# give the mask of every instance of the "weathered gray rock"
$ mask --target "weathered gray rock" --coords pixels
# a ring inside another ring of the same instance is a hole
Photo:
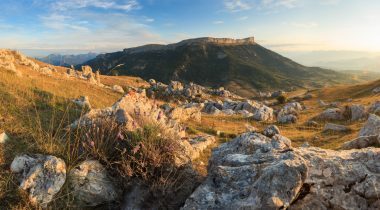
[[[74,103],[83,108],[86,108],[91,109],[91,105],[89,101],[89,98],[86,96],[81,96],[77,99],[74,99],[73,102]]]
[[[348,132],[352,130],[346,126],[330,123],[327,123],[324,128],[322,132]]]
[[[368,112],[367,114],[365,106],[361,105],[354,104],[356,105],[352,105],[349,107],[351,115],[351,119],[352,121],[356,121],[364,119],[368,117]]]
[[[269,126],[268,126],[264,129],[263,134],[268,137],[272,137],[277,134],[280,134],[281,133],[279,128],[275,125],[271,125]]]
[[[274,136],[272,139],[256,133],[246,133],[235,139],[218,147],[214,150],[209,162],[208,175],[206,181],[196,189],[186,202],[183,209],[302,209],[377,209],[380,178],[379,171],[380,149],[369,149],[334,151],[312,147],[292,148],[290,140],[278,135]]]
[[[324,111],[319,115],[316,118],[320,120],[343,120],[343,113],[341,109],[337,108],[330,108]]]
[[[83,206],[97,206],[97,205],[113,201],[119,198],[119,193],[117,189],[115,184],[109,176],[106,170],[98,161],[92,160],[87,160],[78,165],[78,166],[70,171],[69,178],[69,184],[72,191],[71,191],[78,205]]]
[[[298,119],[297,116],[296,116],[293,114],[288,114],[284,115],[282,114],[277,117],[277,122],[284,124],[295,123],[296,123]]]
[[[207,136],[199,136],[192,139],[189,142],[191,146],[191,149],[189,150],[190,154],[190,159],[193,160],[199,157],[202,152],[208,147],[217,142],[214,136],[209,135]]]
[[[11,165],[11,172],[21,174],[21,180],[20,189],[27,191],[29,194],[29,199],[32,204],[36,206],[40,206],[46,208],[49,202],[51,202],[56,194],[58,193],[65,182],[66,178],[66,167],[65,163],[62,159],[52,156],[47,156],[36,154],[38,155],[27,155],[17,156],[13,161]]]
[[[176,107],[172,109],[168,113],[169,118],[183,122],[187,121],[188,120],[192,120],[196,122],[201,122],[201,110],[203,107],[199,104],[187,104],[185,105]]]
[[[272,121],[273,119],[274,114],[273,109],[264,105],[254,111],[256,112],[254,114],[252,117],[252,119],[259,121]]]
[[[4,144],[5,143],[10,139],[6,133],[4,132],[2,133],[0,133],[0,144]]]
[[[380,147],[380,139],[378,135],[373,135],[375,136],[362,136],[348,142],[346,142],[339,148],[344,150],[355,149],[360,149],[370,147]]]
[[[373,94],[377,94],[380,93],[380,87],[377,87],[373,89],[372,92]]]
[[[359,133],[359,137],[362,136],[366,136],[379,135],[380,133],[380,117],[377,116],[373,114],[370,114],[368,119],[366,123],[360,131]]]
[[[368,112],[371,113],[376,114],[380,114],[380,101],[377,101],[375,102],[369,107]]]

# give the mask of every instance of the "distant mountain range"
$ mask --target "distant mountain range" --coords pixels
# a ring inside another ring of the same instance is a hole
[[[305,65],[311,66],[315,66],[337,70],[356,70],[367,71],[380,72],[380,52],[351,51],[314,51],[310,52],[282,52],[287,56]]]
[[[63,66],[68,67],[72,65],[76,65],[81,64],[95,58],[98,54],[96,53],[87,53],[87,54],[67,55],[55,54],[51,54],[45,57],[36,58],[39,60],[43,62],[58,66]]]
[[[118,52],[98,55],[95,59],[89,61],[83,64],[89,65],[94,69],[100,69],[103,74],[114,75],[128,75],[137,76],[147,79],[153,78],[159,81],[167,83],[171,80],[177,80],[187,82],[193,82],[212,87],[223,86],[236,92],[242,95],[250,95],[256,90],[266,90],[317,87],[345,82],[353,82],[352,75],[337,72],[330,70],[314,67],[306,67],[263,47],[255,42],[253,38],[242,39],[238,40],[230,39],[204,38],[185,40],[175,44],[163,45],[149,45],[128,49]]]

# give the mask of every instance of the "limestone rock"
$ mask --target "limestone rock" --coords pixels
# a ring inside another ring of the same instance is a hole
[[[343,113],[341,109],[337,108],[329,108],[316,117],[317,119],[322,120],[342,120],[343,118]]]
[[[354,104],[356,105],[352,105],[349,107],[351,115],[351,120],[354,121],[355,121],[367,118],[368,116],[367,112],[366,111],[365,106],[361,105],[360,105]]]
[[[375,102],[369,107],[368,112],[371,113],[376,114],[380,114],[380,101],[377,101]]]
[[[306,126],[313,127],[318,127],[319,126],[318,122],[311,120],[310,120],[306,122]]]
[[[9,139],[8,135],[4,132],[2,133],[0,133],[0,144],[2,144],[6,143]]]
[[[380,133],[380,117],[377,116],[373,114],[370,114],[368,119],[366,123],[360,131],[359,133],[359,137],[362,136],[366,136],[379,135]]]
[[[168,113],[169,118],[183,122],[187,121],[188,120],[192,120],[196,122],[201,122],[201,112],[202,106],[199,104],[186,104],[188,105],[179,106],[172,109]]]
[[[290,140],[276,134],[272,139],[256,133],[246,133],[231,141],[223,144],[214,150],[210,159],[207,178],[194,192],[185,203],[183,209],[300,209],[375,209],[378,205],[378,198],[380,178],[380,169],[379,165],[380,157],[380,149],[370,148],[358,150],[350,150],[336,151],[310,147],[292,148]]]
[[[124,94],[125,93],[123,88],[121,86],[117,85],[113,85],[112,88],[113,91]]]
[[[375,135],[371,136],[362,136],[348,142],[346,142],[339,148],[344,150],[355,149],[360,149],[370,147],[380,147],[380,139],[378,135]]]
[[[185,129],[177,121],[172,119],[165,114],[165,110],[161,109],[157,103],[153,100],[151,100],[146,96],[145,92],[140,92],[130,91],[110,107],[103,109],[93,109],[76,121],[71,124],[71,128],[76,128],[80,126],[88,126],[94,124],[99,124],[108,120],[113,120],[119,124],[123,125],[127,129],[131,131],[135,130],[144,126],[147,122],[156,124],[163,128],[164,131],[180,138],[185,136]]]
[[[372,92],[373,94],[377,94],[380,93],[380,87],[377,87],[373,89]]]
[[[331,123],[327,123],[324,128],[323,131],[324,132],[347,132],[351,130],[351,129],[345,126]]]
[[[272,137],[277,134],[280,134],[280,129],[275,125],[271,125],[267,127],[266,127],[263,132],[264,135],[268,137]]]
[[[74,103],[83,108],[87,108],[91,109],[91,105],[89,101],[89,98],[86,96],[80,96],[78,99],[74,99],[73,102]]]
[[[284,124],[292,123],[296,123],[298,119],[297,116],[296,116],[293,114],[288,114],[286,115],[279,115],[277,118],[277,122]]]
[[[98,161],[92,160],[86,160],[77,166],[76,168],[72,169],[69,175],[69,181],[70,187],[78,205],[83,206],[97,206],[97,205],[113,201],[119,197],[119,193],[116,189],[116,187],[112,180],[109,176],[106,170]]]
[[[199,157],[202,152],[208,147],[217,142],[214,136],[209,135],[207,136],[199,136],[192,139],[189,142],[192,148],[190,152],[190,159],[193,160]]]
[[[252,117],[254,120],[261,121],[272,121],[274,116],[273,109],[264,105],[257,109]]]
[[[66,178],[66,167],[65,163],[62,159],[52,156],[46,156],[37,154],[31,156],[27,155],[17,156],[13,161],[11,165],[11,172],[22,174],[20,188],[28,192],[30,201],[33,205],[40,206],[44,208],[48,206],[46,205],[53,200],[54,195],[58,193],[65,182]]]

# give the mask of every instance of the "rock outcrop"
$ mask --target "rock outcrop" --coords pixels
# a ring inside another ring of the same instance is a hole
[[[13,173],[17,173],[21,175],[21,180],[20,189],[27,191],[29,194],[29,199],[32,204],[36,206],[46,207],[48,203],[52,201],[54,196],[58,193],[65,182],[66,178],[66,167],[65,163],[62,159],[52,156],[48,156],[36,154],[31,156],[27,155],[17,156],[13,161],[11,165],[11,170]]]
[[[339,148],[345,150],[356,149],[360,149],[370,147],[380,147],[380,142],[379,135],[375,135],[371,136],[362,136],[348,142],[346,142]]]
[[[366,123],[360,131],[359,133],[359,137],[362,136],[366,136],[379,135],[380,133],[380,117],[377,116],[373,114],[370,114],[368,119]]]
[[[117,200],[121,193],[117,189],[115,184],[108,174],[106,170],[98,161],[92,160],[86,160],[70,171],[69,178],[69,183],[72,193],[75,198],[76,203],[80,206],[97,206],[97,205]]]
[[[334,151],[311,147],[293,148],[289,139],[278,135],[269,138],[257,133],[246,133],[231,141],[223,144],[213,151],[209,164],[207,179],[195,191],[188,199],[182,209],[298,209],[377,209],[380,178],[378,163],[380,159],[380,149],[372,149]]]
[[[271,125],[267,127],[266,127],[263,132],[264,135],[268,137],[272,137],[278,134],[280,134],[280,129],[275,125]]]

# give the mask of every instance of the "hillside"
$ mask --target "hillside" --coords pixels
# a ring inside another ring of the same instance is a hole
[[[55,54],[51,54],[45,57],[41,57],[37,58],[39,60],[45,63],[52,64],[52,65],[69,67],[72,65],[76,65],[81,64],[95,58],[98,54],[94,53],[89,53],[85,54],[69,55]]]
[[[354,85],[343,85],[311,90],[300,90],[284,93],[288,101],[282,104],[270,97],[253,100],[237,97],[222,89],[210,89],[194,84],[186,86],[175,81],[167,85],[150,81],[149,84],[140,78],[124,76],[103,76],[93,72],[87,67],[83,67],[82,71],[54,66],[34,60],[14,51],[0,49],[0,209],[85,209],[89,208],[102,209],[223,209],[222,205],[242,205],[256,208],[256,202],[251,202],[252,196],[248,193],[248,204],[240,199],[230,199],[242,192],[250,192],[258,182],[263,186],[270,186],[269,194],[296,192],[290,197],[283,196],[275,209],[286,202],[295,210],[313,206],[313,198],[323,199],[322,206],[328,210],[328,201],[333,200],[338,207],[345,206],[345,201],[356,201],[360,197],[364,209],[377,209],[378,180],[375,185],[366,185],[366,176],[379,180],[379,176],[373,172],[380,155],[379,148],[363,148],[376,145],[365,141],[373,139],[370,135],[357,138],[364,128],[373,125],[365,122],[369,116],[380,124],[380,118],[371,113],[378,113],[380,96],[372,91],[380,85],[379,81]],[[361,192],[352,191],[347,195],[346,184],[353,183],[362,184],[374,193],[362,198]],[[264,204],[274,200],[266,192],[254,191]],[[329,119],[317,118],[332,107],[338,114]],[[273,180],[285,179],[281,183],[290,183],[289,186],[271,185]],[[114,84],[130,90],[125,94],[115,91]],[[227,197],[219,197],[219,193],[203,194],[214,190],[215,186],[226,186],[216,190]],[[338,150],[352,140],[357,143],[345,150]],[[332,123],[345,130],[325,130]],[[203,197],[212,200],[220,199],[222,204],[217,202],[203,203]],[[88,105],[75,99],[81,96],[86,96]],[[378,133],[378,128],[366,129]],[[315,174],[322,170],[323,176]],[[338,171],[331,174],[331,168]]]
[[[125,49],[124,51],[99,55],[96,58],[85,63],[95,69],[99,69],[103,74],[124,75],[130,75],[137,76],[147,79],[153,78],[166,83],[171,80],[175,80],[198,83],[207,86],[224,86],[241,94],[247,96],[251,94],[256,90],[266,90],[298,88],[319,87],[345,82],[354,82],[351,76],[325,69],[303,66],[291,60],[265,48],[253,41],[253,38],[244,40],[221,39],[207,38],[186,40],[175,44],[165,45],[149,45],[135,48]]]

